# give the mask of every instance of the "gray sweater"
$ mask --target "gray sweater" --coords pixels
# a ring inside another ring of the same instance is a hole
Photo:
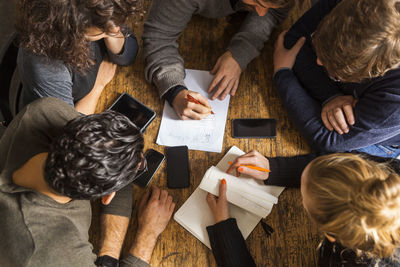
[[[71,106],[59,99],[53,98],[44,98],[31,103],[17,115],[9,126],[0,140],[0,265],[17,267],[22,266],[93,266],[97,255],[92,252],[93,246],[88,240],[88,232],[91,221],[91,208],[89,200],[74,200],[62,205],[51,198],[31,189],[22,187],[13,183],[12,174],[34,155],[48,151],[49,145],[52,139],[59,134],[65,123],[80,115]],[[145,267],[150,265],[130,254],[120,262],[120,266],[128,266]]]
[[[158,89],[161,97],[170,89],[178,85],[185,86],[184,81],[185,73],[183,60],[178,51],[178,46],[177,39],[190,20],[193,14],[197,14],[209,18],[218,18],[232,14],[237,11],[231,5],[230,0],[153,0],[147,20],[144,25],[143,40],[145,63],[145,76],[148,82],[153,82]],[[241,27],[231,40],[228,49],[239,64],[243,71],[249,62],[259,54],[265,43],[268,39],[273,28],[280,23],[287,15],[289,8],[282,8],[280,9],[270,9],[266,15],[262,17],[258,16],[256,12],[250,12],[247,16]]]

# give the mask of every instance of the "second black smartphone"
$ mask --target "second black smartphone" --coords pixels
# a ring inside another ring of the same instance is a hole
[[[145,152],[144,156],[146,160],[147,164],[147,169],[137,174],[136,178],[133,183],[139,186],[143,187],[147,187],[147,186],[154,176],[154,175],[157,171],[164,160],[164,158],[165,158],[163,154],[153,149],[150,149]]]
[[[232,128],[233,134],[232,134],[234,138],[276,138],[276,119],[234,119],[232,122]]]
[[[151,109],[127,93],[123,93],[112,105],[109,109],[114,110],[127,116],[136,126],[140,128],[141,133],[143,133],[149,124],[153,121],[156,116],[155,111]]]
[[[166,151],[167,165],[167,186],[170,188],[185,188],[190,186],[190,172],[189,168],[188,147],[186,146],[179,146],[175,147],[168,147]]]

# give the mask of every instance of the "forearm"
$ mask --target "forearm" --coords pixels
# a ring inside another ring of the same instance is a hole
[[[129,218],[122,216],[113,215],[109,214],[102,214],[100,217],[101,233],[100,238],[100,242],[99,246],[100,248],[99,252],[99,256],[107,255],[117,259],[119,258],[124,240],[129,224]]]
[[[257,15],[256,12],[250,12],[247,16],[238,32],[233,37],[227,49],[232,53],[233,58],[237,61],[242,71],[246,69],[247,64],[253,59],[259,55],[265,43],[268,39],[273,29],[286,17],[289,10],[287,7],[283,9],[272,9],[263,17]]]
[[[213,253],[218,266],[230,267],[231,266],[255,266],[254,261],[248,250],[244,239],[240,231],[234,218],[230,218],[214,225],[206,227],[209,237]]]
[[[95,84],[93,88],[90,92],[90,93],[77,102],[75,104],[75,108],[77,111],[86,115],[89,115],[94,113],[99,99],[104,88],[104,86],[96,84]]]
[[[379,143],[397,136],[400,132],[400,119],[398,115],[398,110],[399,104],[395,102],[397,98],[395,94],[387,94],[387,98],[382,98],[381,94],[385,92],[384,88],[376,91],[380,93],[375,96],[372,92],[366,97],[360,99],[354,109],[355,119],[355,124],[350,127],[350,131],[345,134],[339,134],[335,131],[329,131],[324,125],[321,118],[321,105],[311,97],[310,97],[298,81],[295,75],[289,70],[283,70],[277,72],[274,77],[278,92],[290,118],[303,136],[304,136],[310,145],[318,151],[333,152],[348,151]],[[392,97],[393,103],[384,100],[389,98]]]
[[[150,260],[155,246],[157,242],[157,237],[150,234],[147,234],[142,232],[138,232],[135,237],[134,241],[130,250],[129,253],[147,263],[150,263]]]
[[[121,53],[124,46],[125,40],[124,36],[122,32],[119,32],[117,36],[108,37],[104,38],[104,41],[106,46],[111,53],[116,54],[116,55]]]
[[[146,22],[145,23],[142,37],[143,41],[143,54],[145,62],[145,77],[148,82],[155,84],[159,91],[160,96],[164,95],[169,89],[175,86],[180,85],[184,86],[184,79],[185,75],[183,59],[179,54],[177,39],[188,23],[192,15],[198,7],[193,1],[177,0],[172,1],[162,0],[153,0],[151,8]]]
[[[268,179],[263,182],[267,185],[272,185],[290,187],[300,187],[301,176],[302,172],[307,164],[317,157],[315,154],[306,154],[308,155],[303,155],[291,157],[281,157],[269,158],[270,168],[271,171]]]
[[[333,9],[340,0],[319,0],[294,23],[289,30],[286,35],[284,44],[287,49],[291,48],[296,42],[300,37],[304,36],[310,40],[311,34],[316,30],[318,25],[325,15],[326,16]]]

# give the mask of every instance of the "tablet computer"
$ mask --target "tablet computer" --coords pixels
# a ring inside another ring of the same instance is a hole
[[[145,105],[127,93],[123,93],[112,105],[109,109],[116,111],[128,117],[135,125],[139,127],[141,134],[145,131],[148,125],[153,121],[156,116],[155,111]]]

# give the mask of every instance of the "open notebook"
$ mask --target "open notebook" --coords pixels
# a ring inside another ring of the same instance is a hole
[[[257,181],[247,176],[236,177],[225,173],[229,166],[229,161],[233,161],[239,156],[245,153],[238,148],[233,146],[216,166],[207,170],[200,185],[174,215],[174,219],[204,244],[211,249],[206,227],[215,223],[213,216],[207,204],[206,199],[207,191],[218,196],[218,187],[221,179],[227,179],[227,197],[229,204],[230,215],[236,219],[240,230],[245,239],[246,239],[261,219],[262,217],[266,217],[271,212],[273,205],[277,203],[278,197],[284,189],[284,187],[272,186],[265,186],[262,181]]]

